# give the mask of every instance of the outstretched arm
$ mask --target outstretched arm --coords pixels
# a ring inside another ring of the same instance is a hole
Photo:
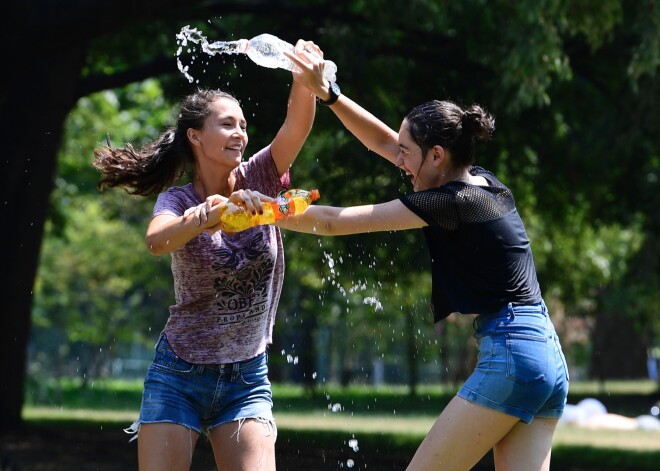
[[[399,200],[394,200],[389,202],[373,205],[354,206],[345,208],[328,206],[310,206],[302,214],[286,218],[276,223],[280,227],[299,232],[321,235],[344,235],[385,231],[392,231],[421,228],[427,225],[424,221],[411,211]]]
[[[151,254],[160,255],[174,251],[182,247],[195,237],[204,232],[212,234],[222,229],[221,213],[228,202],[239,205],[243,205],[252,214],[260,213],[262,209],[261,202],[271,202],[275,200],[256,191],[248,190],[239,190],[234,192],[227,198],[220,195],[211,195],[202,203],[186,210],[182,216],[174,216],[170,214],[161,214],[154,217],[148,227],[146,237],[146,245]]]
[[[380,155],[396,165],[396,159],[399,151],[398,142],[398,133],[392,129],[379,119],[342,93],[336,102],[330,107],[347,129],[353,134],[369,149]],[[330,98],[330,84],[323,76],[323,62],[322,57],[313,57],[306,61],[301,60],[298,56],[284,53],[300,68],[318,72],[306,74],[299,79],[316,96],[326,101]]]

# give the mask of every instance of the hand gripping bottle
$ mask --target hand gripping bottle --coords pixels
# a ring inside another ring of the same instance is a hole
[[[281,68],[291,71],[295,66],[281,51],[294,52],[294,46],[272,34],[264,33],[250,39],[243,39],[231,41],[216,41],[210,43],[200,30],[185,25],[176,36],[179,47],[177,57],[189,43],[200,44],[204,52],[211,56],[218,54],[245,54],[258,65],[269,68]],[[337,65],[331,61],[325,59],[324,76],[329,82],[336,82]],[[188,74],[188,67],[183,65],[181,61],[177,59],[178,67],[191,82],[195,80]]]
[[[242,206],[231,203],[228,203],[221,211],[221,215],[222,229],[227,232],[239,232],[254,226],[260,225],[271,224],[283,218],[294,215],[303,213],[310,205],[320,197],[320,192],[316,189],[310,190],[292,189],[281,193],[276,197],[276,202],[262,202],[263,214],[259,214],[253,215]]]
[[[250,39],[241,39],[237,41],[238,52],[246,54],[252,61],[261,66],[269,68],[280,68],[291,71],[295,66],[287,57],[282,54],[282,51],[287,51],[293,54],[294,46],[272,34],[264,33]],[[331,82],[336,82],[337,65],[333,62],[325,59],[324,72],[324,77]],[[209,44],[209,49],[226,49],[227,42],[222,41]]]

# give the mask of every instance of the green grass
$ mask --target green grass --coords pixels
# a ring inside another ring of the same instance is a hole
[[[419,386],[415,397],[410,396],[406,386],[355,386],[344,388],[332,385],[317,388],[313,391],[307,391],[298,385],[274,384],[275,412],[281,414],[298,414],[312,412],[330,412],[333,406],[345,413],[356,415],[381,416],[395,418],[405,416],[437,416],[456,392],[455,388],[439,385]],[[142,380],[95,380],[84,385],[79,379],[51,379],[37,383],[29,382],[26,388],[26,409],[46,407],[62,408],[66,410],[106,410],[136,412],[141,403]],[[611,381],[606,383],[590,382],[572,384],[568,402],[574,404],[586,397],[595,397],[605,404],[610,412],[632,416],[646,414],[654,401],[660,400],[660,385],[651,381]]]
[[[454,394],[456,389],[445,386],[420,386],[415,397],[411,397],[405,386],[386,386],[382,387],[356,386],[345,388],[331,386],[308,393],[301,386],[275,384],[273,388],[275,407],[274,411],[279,428],[289,430],[322,430],[364,434],[387,429],[392,434],[407,434],[419,441],[424,436],[437,416]],[[79,380],[66,379],[58,381],[52,380],[35,385],[28,385],[23,415],[25,420],[38,422],[81,421],[118,423],[127,425],[136,419],[141,401],[142,381],[98,380],[83,386]],[[657,384],[650,381],[621,381],[603,383],[578,383],[571,386],[570,404],[584,397],[599,397],[608,407],[609,411],[623,414],[627,411],[638,410],[634,415],[646,414],[652,401],[660,399]],[[557,429],[555,443],[559,446],[577,445],[642,450],[660,450],[660,436],[657,432],[633,431],[587,430],[568,426]],[[608,404],[615,404],[612,410]]]
[[[273,388],[275,406],[274,411],[282,439],[295,446],[335,447],[344,446],[349,438],[358,438],[360,449],[380,453],[383,448],[412,454],[440,412],[455,393],[455,388],[440,385],[419,387],[415,397],[409,396],[407,387],[399,386],[374,387],[358,386],[343,389],[332,385],[309,392],[299,386],[275,384]],[[137,417],[141,399],[142,380],[128,381],[102,380],[91,382],[85,386],[78,380],[51,380],[37,384],[28,384],[23,415],[25,420],[32,423],[82,427],[123,428],[131,424]],[[575,468],[611,470],[655,470],[660,459],[660,433],[647,431],[586,430],[577,427],[563,426],[556,431],[553,449],[553,462],[560,470],[563,463]],[[586,397],[596,397],[606,404],[610,412],[633,416],[645,414],[652,403],[660,399],[658,384],[649,381],[571,384],[570,404]]]

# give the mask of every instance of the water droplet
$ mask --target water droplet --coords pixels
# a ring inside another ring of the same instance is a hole
[[[349,440],[348,444],[351,449],[356,452],[359,451],[358,442],[358,440],[356,439],[352,439],[350,440]]]

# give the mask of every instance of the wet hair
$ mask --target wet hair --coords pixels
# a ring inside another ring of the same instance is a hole
[[[186,133],[189,128],[198,130],[202,128],[205,120],[211,113],[210,107],[212,103],[221,98],[229,99],[239,103],[234,96],[223,91],[202,89],[184,98],[180,104],[180,109],[175,127],[169,128],[154,140],[136,151],[130,143],[123,147],[113,148],[109,144],[94,150],[95,161],[91,164],[103,174],[96,187],[101,191],[106,187],[123,187],[128,193],[143,196],[158,194],[178,180],[188,170],[194,168],[194,155]]]
[[[475,140],[488,140],[495,127],[495,118],[478,105],[472,105],[464,110],[453,102],[434,100],[417,106],[410,111],[406,117],[409,132],[414,142],[421,148],[423,157],[434,145],[440,145],[451,153],[453,166],[465,167],[475,163]]]

